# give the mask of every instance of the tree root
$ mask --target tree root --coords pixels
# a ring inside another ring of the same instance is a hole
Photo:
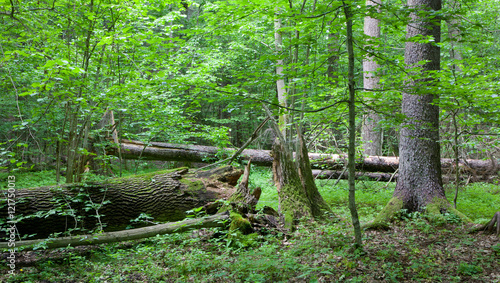
[[[471,231],[472,233],[477,232],[483,231],[485,233],[489,234],[493,234],[493,232],[496,236],[500,236],[500,211],[499,211],[494,214],[494,215],[492,219],[487,224],[480,226],[476,228]]]
[[[471,219],[466,216],[451,206],[445,199],[435,198],[432,202],[427,205],[424,216],[429,222],[435,225],[441,225],[445,224],[447,220],[444,214],[445,212],[457,216],[464,223],[472,223]],[[390,229],[390,223],[394,221],[398,216],[399,213],[404,207],[403,201],[394,196],[372,222],[364,224],[362,228],[366,230],[386,230]]]
[[[384,208],[376,217],[373,221],[362,225],[362,229],[367,230],[386,230],[391,229],[389,225],[394,219],[397,214],[403,207],[403,201],[398,198],[393,197]]]

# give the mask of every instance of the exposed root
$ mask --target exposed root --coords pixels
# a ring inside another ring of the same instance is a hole
[[[448,221],[444,213],[449,213],[459,218],[464,223],[471,223],[472,221],[466,216],[451,206],[446,199],[436,198],[426,206],[424,215],[428,221],[435,225],[444,225]],[[399,215],[400,211],[404,208],[404,204],[402,200],[394,196],[372,222],[365,224],[362,228],[366,230],[386,230],[390,229],[390,223],[394,221]]]
[[[403,201],[398,198],[393,197],[384,208],[377,216],[372,222],[364,224],[362,228],[366,230],[387,230],[390,228],[389,224],[393,221],[397,214],[403,207]]]
[[[454,215],[460,219],[464,223],[471,223],[472,220],[456,209],[451,206],[449,202],[445,199],[435,197],[432,202],[427,205],[426,210],[426,218],[432,223],[436,225],[444,225],[447,221],[443,213],[446,212]]]
[[[475,232],[484,231],[485,233],[492,234],[494,233],[496,236],[500,236],[500,211],[498,212],[496,212],[490,222],[484,225],[480,226],[472,231],[473,232]]]

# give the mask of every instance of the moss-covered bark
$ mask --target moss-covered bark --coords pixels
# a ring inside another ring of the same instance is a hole
[[[80,230],[72,233],[82,233],[82,230],[89,231],[103,226],[105,231],[113,231],[125,229],[130,224],[130,220],[137,218],[142,212],[152,217],[152,221],[177,221],[185,218],[187,210],[202,206],[230,194],[226,189],[222,192],[216,188],[206,187],[201,180],[188,173],[187,167],[174,170],[170,170],[122,178],[117,178],[101,183],[92,183],[74,184],[55,187],[44,187],[32,189],[21,189],[16,191],[16,216],[38,215],[39,216],[24,219],[16,225],[21,236],[35,234],[37,238],[46,237],[51,233],[68,231],[75,228]],[[0,208],[0,218],[7,219],[7,208]],[[1,231],[0,237],[5,237],[5,231]]]
[[[313,178],[306,149],[301,136],[299,139],[296,162],[293,161],[291,152],[282,143],[278,138],[273,146],[273,172],[275,185],[277,186],[279,198],[279,207],[282,221],[286,228],[292,228],[295,221],[301,218],[307,218],[311,219],[323,217],[325,212],[331,212],[330,208],[319,193]]]
[[[457,210],[445,199],[436,197],[420,212],[423,212],[423,216],[427,218],[429,222],[435,225],[441,225],[446,223],[445,213],[451,214],[456,216],[464,223],[472,223],[471,219],[466,216]],[[393,197],[384,208],[376,217],[372,222],[368,223],[363,226],[364,229],[390,229],[390,224],[400,213],[403,208],[405,210],[404,201],[397,197]]]

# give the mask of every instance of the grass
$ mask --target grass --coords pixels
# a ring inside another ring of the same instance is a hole
[[[162,236],[136,241],[95,246],[17,253],[16,275],[7,275],[8,268],[5,263],[0,265],[0,282],[7,282],[500,282],[500,243],[495,236],[467,233],[467,227],[453,222],[441,227],[434,227],[417,214],[409,214],[404,221],[395,223],[391,231],[372,231],[364,233],[364,251],[352,250],[353,237],[352,228],[348,222],[332,223],[302,223],[292,235],[285,235],[272,231],[266,235],[258,235],[244,245],[235,245],[229,242],[226,230],[210,229]],[[472,184],[461,189],[457,208],[478,223],[489,219],[499,207],[500,187],[484,184]],[[394,185],[384,188],[385,183],[363,181],[357,183],[356,197],[361,221],[370,221],[391,198]],[[317,184],[322,195],[340,216],[350,219],[347,203],[347,183],[342,181],[334,187],[334,181],[319,180]],[[262,187],[260,206],[267,205],[277,208],[277,194],[272,185],[270,170],[255,168],[251,176],[250,185]],[[449,188],[448,196],[453,198],[453,189]],[[2,253],[0,258],[6,258],[7,253]]]

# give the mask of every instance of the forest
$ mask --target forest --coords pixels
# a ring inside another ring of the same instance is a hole
[[[500,2],[496,0],[279,0],[72,0],[0,0],[0,282],[500,282]]]

